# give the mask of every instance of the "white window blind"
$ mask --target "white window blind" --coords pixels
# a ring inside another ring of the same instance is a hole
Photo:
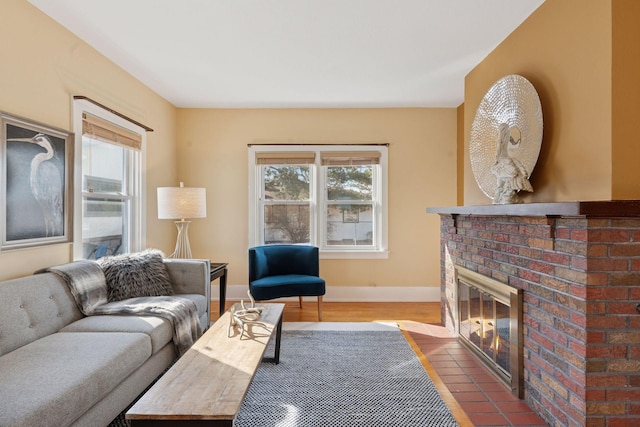
[[[261,165],[274,165],[303,164],[313,164],[315,161],[315,152],[273,152],[271,153],[256,153],[256,164]]]
[[[381,155],[380,152],[323,152],[321,155],[321,164],[324,166],[355,166],[379,164]]]
[[[82,130],[83,134],[99,141],[117,145],[133,150],[140,151],[142,146],[142,135],[125,129],[103,119],[85,112],[82,115]]]

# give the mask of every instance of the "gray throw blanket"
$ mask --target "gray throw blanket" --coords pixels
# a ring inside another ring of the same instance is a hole
[[[180,356],[185,353],[202,334],[195,303],[188,299],[172,296],[139,297],[113,302],[107,302],[107,286],[104,274],[100,266],[95,261],[82,260],[41,270],[35,273],[51,272],[58,275],[65,280],[81,312],[86,315],[111,315],[124,314],[158,316],[169,320],[173,327],[173,341]]]
[[[202,333],[195,303],[189,299],[172,296],[153,296],[151,297],[139,297],[107,303],[96,308],[94,315],[102,314],[104,315],[125,314],[157,316],[167,319],[172,323],[173,329],[173,341],[180,356],[184,354],[195,342],[201,335]]]

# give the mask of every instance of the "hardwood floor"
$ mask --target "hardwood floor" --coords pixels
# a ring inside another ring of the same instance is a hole
[[[393,321],[403,320],[424,323],[440,323],[440,310],[439,303],[370,303],[348,302],[323,302],[323,322],[350,322]],[[287,322],[308,321],[317,321],[317,302],[305,300],[301,310],[296,302],[291,302],[286,304],[283,321]]]
[[[342,302],[323,302],[323,322],[358,322],[381,321],[410,321],[422,323],[440,324],[440,306],[438,302],[426,303],[404,303],[386,302],[382,303]],[[283,321],[288,322],[313,322],[318,321],[316,299],[311,300],[305,300],[301,310],[297,301],[286,301],[285,306]],[[217,319],[217,313],[212,313],[212,320]],[[225,305],[229,308],[234,302],[229,302]],[[213,308],[217,304],[212,304]]]
[[[542,427],[548,425],[531,410],[525,402],[515,398],[498,378],[477,362],[476,358],[440,325],[440,303],[372,303],[350,302],[323,302],[323,322],[352,322],[393,321],[398,322],[416,353],[421,353],[421,360],[449,408],[461,427],[516,426]],[[297,301],[286,301],[283,317],[283,322],[318,322],[317,303],[314,299],[305,300],[301,310]],[[212,313],[212,320],[218,319],[217,313]],[[228,302],[227,309],[234,303]]]

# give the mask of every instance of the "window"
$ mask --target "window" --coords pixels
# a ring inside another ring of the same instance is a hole
[[[386,201],[387,145],[353,145],[304,146],[252,145],[249,150],[250,189],[250,245],[289,243],[311,244],[320,247],[322,258],[342,258],[346,257],[369,258],[387,256],[387,205]]]
[[[97,259],[103,256],[131,252],[140,250],[144,241],[143,210],[144,205],[142,165],[143,158],[142,153],[146,141],[145,129],[85,99],[74,101],[74,128],[76,136],[75,163],[75,216],[76,220],[74,230],[74,259]]]

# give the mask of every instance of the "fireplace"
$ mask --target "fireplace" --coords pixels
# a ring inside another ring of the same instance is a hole
[[[459,280],[463,268],[474,277],[485,277],[519,290],[522,295],[522,388],[519,393],[534,410],[551,425],[598,427],[640,425],[640,315],[636,308],[640,300],[640,201],[603,201],[474,206],[431,208],[426,212],[440,214],[441,237],[441,316],[443,325],[454,334],[469,335],[478,331],[477,319],[486,329],[484,335],[495,330],[499,319],[506,318],[506,309],[490,298],[484,298],[484,291],[474,282],[468,289],[470,295],[466,303],[459,303]],[[500,311],[500,315],[481,319],[469,310],[474,303],[476,312],[487,305],[489,310]],[[457,324],[460,319],[467,319],[469,331]],[[495,353],[482,357],[496,359]],[[491,346],[491,336],[485,345]],[[510,341],[516,336],[510,333]]]
[[[457,306],[458,310],[457,327],[459,340],[478,356],[480,360],[500,377],[516,396],[523,398],[522,337],[522,291],[459,266],[455,268],[457,273]]]

